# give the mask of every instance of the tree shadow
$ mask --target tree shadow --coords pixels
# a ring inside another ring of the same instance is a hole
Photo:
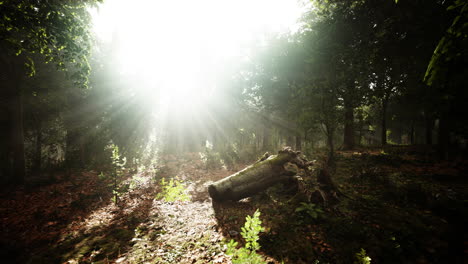
[[[0,240],[2,261],[9,263],[63,263],[70,259],[81,259],[81,262],[101,260],[105,259],[110,260],[125,252],[128,248],[135,231],[139,224],[146,221],[152,206],[152,194],[146,199],[133,199],[137,197],[143,197],[142,192],[148,192],[148,189],[139,188],[132,193],[127,193],[126,200],[135,202],[134,207],[124,206],[119,210],[116,206],[110,214],[114,216],[107,225],[99,224],[84,233],[81,229],[85,221],[98,211],[107,209],[111,204],[112,192],[106,183],[98,180],[97,175],[76,176],[73,180],[39,187],[28,191],[20,190],[11,193],[9,197],[3,197],[0,201],[2,208],[7,208],[8,218],[2,218],[1,223],[4,231]]]
[[[48,248],[47,251],[34,257],[29,260],[33,263],[62,263],[75,260],[78,263],[107,263],[115,260],[130,249],[132,245],[132,239],[135,238],[138,226],[142,223],[147,222],[152,208],[153,199],[143,199],[135,206],[130,210],[122,208],[110,222],[105,226],[99,225],[92,228],[88,231],[84,233],[57,241],[55,246]]]
[[[72,179],[51,184],[32,186],[19,186],[0,197],[0,204],[6,217],[0,219],[3,231],[0,243],[2,247],[0,258],[7,263],[23,263],[37,251],[46,251],[49,245],[59,240],[60,236],[66,231],[69,224],[87,217],[95,210],[110,202],[111,195],[106,185],[98,181],[97,175],[83,174]],[[93,184],[93,188],[88,187]]]

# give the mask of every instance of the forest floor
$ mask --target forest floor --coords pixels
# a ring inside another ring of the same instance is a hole
[[[465,263],[468,255],[468,241],[466,229],[468,192],[468,161],[437,162],[417,151],[396,147],[386,152],[379,149],[337,153],[335,169],[330,169],[332,177],[341,192],[339,204],[334,208],[311,206],[308,202],[301,204],[296,195],[285,186],[275,186],[255,196],[236,202],[212,203],[205,188],[212,182],[225,177],[245,167],[242,163],[229,170],[225,168],[208,169],[198,154],[188,154],[181,156],[165,156],[157,170],[145,170],[126,174],[119,190],[117,204],[113,199],[111,178],[96,171],[75,173],[71,177],[43,185],[35,185],[2,191],[0,198],[0,225],[2,229],[0,258],[3,263],[232,263],[225,252],[227,241],[234,239],[242,244],[241,229],[247,216],[259,209],[264,230],[260,235],[260,254],[264,256],[266,263],[352,263],[363,248],[374,263]],[[184,184],[191,197],[189,201],[166,202],[160,198],[162,178],[176,178]],[[297,212],[301,206],[309,209]]]

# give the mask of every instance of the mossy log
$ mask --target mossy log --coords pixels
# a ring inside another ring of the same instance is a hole
[[[280,182],[290,180],[293,176],[297,174],[298,168],[303,168],[307,166],[307,161],[300,157],[300,152],[293,151],[289,148],[285,148],[276,155],[271,155],[265,154],[260,160],[240,171],[234,174],[212,184],[208,187],[208,191],[213,200],[218,201],[224,201],[229,200],[236,201],[250,196],[264,190],[273,185]]]

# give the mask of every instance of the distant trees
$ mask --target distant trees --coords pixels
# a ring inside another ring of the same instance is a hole
[[[166,130],[159,137],[163,150],[180,151],[195,151],[204,150],[207,139],[214,151],[226,154],[226,159],[239,159],[243,156],[253,157],[261,152],[273,150],[287,144],[310,153],[311,147],[327,147],[331,158],[336,148],[351,150],[362,144],[438,144],[441,156],[447,158],[450,146],[457,138],[466,139],[468,128],[456,120],[464,120],[468,113],[464,104],[466,94],[467,4],[463,1],[399,1],[377,0],[355,1],[313,1],[314,7],[303,16],[301,28],[296,33],[258,35],[257,45],[239,57],[220,62],[217,68],[206,62],[203,70],[217,77],[206,84],[210,95],[196,114],[188,110],[183,119],[172,105],[167,117],[154,118],[153,105],[160,103],[148,95],[160,88],[138,82],[138,76],[122,76],[114,66],[112,46],[104,46],[90,61],[90,54],[93,47],[89,15],[85,6],[101,2],[97,0],[79,1],[0,1],[0,38],[0,178],[2,182],[21,183],[28,168],[39,171],[53,163],[51,153],[68,167],[83,167],[98,161],[106,145],[112,141],[131,162],[140,158],[156,125]]]
[[[435,115],[434,108],[431,104],[441,93],[421,83],[433,49],[442,34],[448,19],[443,6],[436,1],[422,3],[411,1],[396,2],[372,0],[374,1],[337,1],[329,2],[315,1],[315,8],[304,16],[302,29],[297,34],[279,37],[264,48],[266,56],[256,58],[252,75],[257,77],[252,85],[260,99],[259,103],[271,111],[280,114],[281,118],[295,123],[305,132],[315,126],[322,127],[329,149],[335,149],[334,134],[339,131],[343,134],[342,149],[353,149],[361,140],[365,130],[380,131],[379,142],[383,145],[387,144],[389,135],[394,143],[401,143],[403,134],[407,135],[408,142],[415,143],[415,133],[423,126],[424,133],[417,133],[425,138],[425,143],[432,144],[432,129],[438,120],[439,129],[444,126],[444,117]],[[465,5],[458,0],[451,9],[460,10],[457,20],[463,19]],[[366,122],[362,110],[364,106],[375,111],[367,113]],[[466,54],[466,50],[459,50],[454,59]],[[371,127],[367,125],[370,120],[380,120]],[[464,36],[459,27],[457,33],[451,35]],[[446,137],[441,131],[439,143]]]

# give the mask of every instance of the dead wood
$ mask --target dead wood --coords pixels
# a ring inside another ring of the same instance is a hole
[[[291,178],[297,174],[299,168],[306,168],[309,164],[309,162],[300,156],[300,152],[294,151],[288,147],[280,151],[279,151],[277,155],[269,155],[266,153],[258,161],[244,169],[232,175],[214,183],[208,187],[209,193],[213,200],[218,201],[232,200],[234,201],[242,199],[250,196],[264,190],[273,185],[280,182],[291,180]]]

